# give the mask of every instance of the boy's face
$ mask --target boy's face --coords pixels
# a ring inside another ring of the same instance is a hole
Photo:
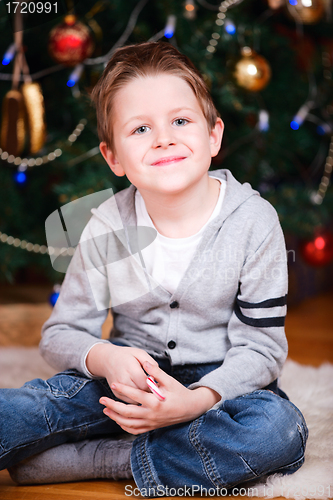
[[[126,175],[132,184],[136,186],[142,195],[149,194],[178,194],[200,182],[207,174],[211,161],[211,157],[216,156],[220,148],[223,132],[223,123],[219,117],[214,129],[209,133],[207,122],[194,93],[191,88],[182,78],[166,73],[155,76],[137,78],[118,91],[115,97],[113,121],[114,151],[110,151],[103,141],[100,146],[101,152],[114,173],[119,176]]]

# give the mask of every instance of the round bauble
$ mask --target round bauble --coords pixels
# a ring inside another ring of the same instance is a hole
[[[309,265],[314,266],[324,266],[328,264],[333,261],[333,234],[328,231],[323,231],[316,234],[312,240],[306,240],[301,242],[300,247],[300,252],[303,258]]]
[[[296,21],[306,24],[313,24],[319,21],[322,17],[324,13],[325,9],[323,0],[287,0],[287,10],[289,15]]]
[[[243,47],[241,51],[241,57],[235,65],[234,72],[234,76],[238,85],[250,91],[254,92],[259,91],[266,87],[271,77],[271,70],[269,65],[265,58],[256,53],[248,47]]]
[[[69,66],[75,66],[91,56],[94,49],[94,42],[90,31],[87,26],[77,21],[76,17],[72,15],[67,15],[62,23],[54,27],[50,33],[48,47],[50,55],[57,62]]]

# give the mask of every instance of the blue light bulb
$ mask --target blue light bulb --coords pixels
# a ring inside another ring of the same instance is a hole
[[[225,30],[228,34],[232,35],[236,33],[236,26],[230,21],[229,21],[225,23]]]
[[[11,44],[3,56],[2,65],[8,65],[13,59],[15,55],[16,51],[16,46],[14,42],[13,44]]]
[[[80,80],[84,67],[84,65],[82,64],[77,64],[74,69],[71,73],[68,79],[67,84],[68,87],[72,87]]]
[[[295,6],[298,4],[298,0],[289,0],[290,5]]]
[[[290,123],[290,127],[294,130],[298,130],[299,128],[299,123],[297,121],[293,120]]]
[[[176,24],[176,16],[172,15],[171,15],[169,16],[168,16],[166,25],[164,31],[164,36],[167,38],[172,38],[175,32]]]
[[[165,30],[164,35],[166,38],[172,38],[174,33],[173,31],[169,30]]]
[[[22,184],[26,182],[27,177],[25,173],[26,172],[19,171],[17,173],[16,171],[15,177],[14,175],[15,180],[18,184]]]
[[[60,293],[61,292],[53,292],[49,297],[49,301],[51,306],[54,307],[59,297]]]

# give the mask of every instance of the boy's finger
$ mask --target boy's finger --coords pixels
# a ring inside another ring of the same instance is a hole
[[[147,396],[150,396],[150,394],[140,389],[135,388],[130,386],[118,383],[116,383],[111,384],[111,389],[116,391],[126,397],[141,404],[141,405],[145,405],[147,402]]]
[[[103,412],[110,418],[116,422],[119,426],[123,428],[125,427],[132,430],[130,431],[135,434],[135,430],[142,427],[142,426],[146,424],[145,420],[133,418],[129,418],[118,413],[114,411],[104,409]]]
[[[143,366],[144,370],[150,375],[158,382],[159,382],[163,385],[167,385],[167,384],[171,377],[161,369],[158,365],[156,366],[151,365],[149,362],[145,362]]]
[[[105,407],[102,411],[111,417],[110,413],[115,414],[122,417],[130,420],[135,419],[142,419],[146,418],[147,413],[147,409],[141,406],[135,405],[129,405],[115,401],[111,400],[112,402]]]

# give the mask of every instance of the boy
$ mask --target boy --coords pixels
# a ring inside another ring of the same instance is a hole
[[[287,354],[284,321],[286,309],[287,275],[284,239],[275,210],[246,183],[241,185],[227,169],[208,173],[211,159],[220,149],[223,125],[201,76],[188,59],[168,43],[144,43],[117,49],[92,94],[97,110],[101,152],[114,174],[127,176],[132,185],[100,205],[86,227],[65,279],[59,299],[50,318],[43,327],[41,351],[49,363],[65,371],[47,381],[35,380],[18,389],[0,391],[1,408],[11,416],[10,423],[1,422],[0,444],[3,450],[0,462],[19,483],[66,481],[97,477],[124,478],[133,476],[143,495],[159,496],[172,487],[181,495],[184,487],[221,490],[275,472],[292,473],[302,465],[307,434],[306,424],[300,412],[276,385]],[[110,341],[99,339],[110,299],[114,323]],[[140,244],[140,227],[153,228],[158,235],[152,244],[143,248]],[[156,380],[164,400],[149,392],[146,381],[147,373]],[[123,431],[128,435],[110,436]],[[104,415],[98,402],[105,406]]]

